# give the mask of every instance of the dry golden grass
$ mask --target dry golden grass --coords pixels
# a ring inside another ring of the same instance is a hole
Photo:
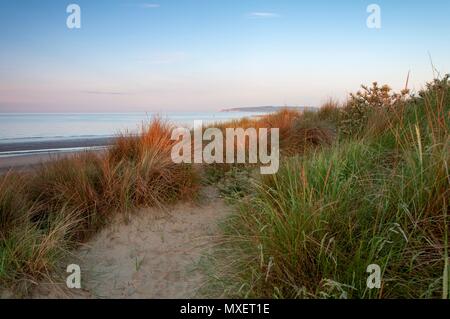
[[[264,128],[278,128],[280,136],[280,151],[282,155],[291,156],[297,154],[302,154],[309,149],[319,146],[331,145],[335,139],[336,135],[333,129],[316,116],[310,116],[309,112],[304,113],[289,109],[283,109],[275,113],[254,118],[247,118],[214,125],[214,127],[221,128],[225,136],[225,128],[253,128],[257,129]],[[318,112],[322,112],[321,108]],[[244,147],[248,147],[247,143]],[[267,139],[270,143],[270,138]]]
[[[118,138],[116,144],[104,153],[81,153],[71,157],[44,164],[33,172],[20,174],[12,172],[0,177],[0,285],[18,287],[26,291],[27,284],[33,283],[50,271],[64,253],[79,242],[87,239],[110,220],[115,214],[127,212],[143,206],[163,206],[179,200],[194,198],[198,187],[197,178],[191,166],[174,164],[171,159],[171,126],[156,118],[147,126],[143,126],[140,134],[135,136],[125,135]]]

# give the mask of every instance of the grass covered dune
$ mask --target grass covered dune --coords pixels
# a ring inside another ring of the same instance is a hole
[[[214,256],[213,278],[210,293],[235,297],[276,298],[447,298],[449,291],[448,238],[450,185],[449,164],[450,85],[449,77],[429,83],[425,90],[414,96],[405,90],[395,94],[386,86],[364,87],[343,105],[330,101],[317,112],[298,113],[286,110],[258,119],[246,119],[218,125],[223,130],[227,127],[280,128],[281,166],[277,175],[260,176],[254,165],[238,165],[218,164],[199,167],[175,164],[171,159],[171,126],[156,119],[144,128],[139,136],[119,136],[113,147],[101,154],[83,153],[73,157],[46,164],[29,173],[10,173],[0,176],[0,289],[7,288],[25,296],[33,285],[52,271],[66,254],[97,232],[115,216],[129,213],[140,207],[160,206],[195,197],[203,183],[215,184],[236,212],[223,223],[224,240]],[[368,264],[379,264],[383,273],[382,288],[369,290],[366,285]]]
[[[0,177],[0,287],[8,287],[21,294],[27,293],[30,286],[54,269],[58,261],[79,243],[85,241],[118,214],[125,214],[138,207],[167,205],[178,200],[190,198],[196,193],[198,182],[191,166],[173,164],[170,154],[172,146],[170,126],[158,120],[154,120],[148,127],[144,127],[139,136],[122,136],[117,138],[116,144],[105,153],[100,154],[88,153],[81,153],[73,157],[44,164],[39,168],[29,173],[9,173]]]
[[[380,87],[376,84],[351,96],[346,104],[338,108],[335,103],[329,103],[317,113],[305,114],[297,120],[303,125],[333,126],[339,133],[332,146],[319,147],[289,158],[284,158],[278,174],[249,180],[246,189],[235,192],[243,174],[233,174],[225,189],[238,211],[223,225],[227,238],[215,261],[221,270],[217,275],[221,280],[215,287],[231,296],[257,298],[449,298],[449,262],[448,249],[450,186],[449,164],[450,158],[450,82],[446,77],[430,84],[416,96],[410,96],[406,90],[394,95],[387,86]],[[368,274],[366,270],[369,264],[378,264],[382,272],[381,289],[367,289]]]

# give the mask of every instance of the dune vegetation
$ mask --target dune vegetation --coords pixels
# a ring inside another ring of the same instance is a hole
[[[449,76],[428,84],[424,90],[413,95],[406,90],[395,94],[388,86],[371,85],[354,94],[342,105],[330,100],[316,112],[299,113],[288,109],[259,118],[250,118],[213,125],[223,129],[229,127],[280,128],[281,167],[276,175],[260,176],[254,165],[215,164],[198,167],[188,164],[173,164],[170,153],[175,141],[171,141],[171,125],[157,119],[142,127],[141,135],[120,135],[112,147],[101,153],[85,153],[45,164],[29,172],[11,172],[0,176],[0,286],[26,294],[31,286],[54,270],[60,260],[80,243],[87,240],[117,215],[130,213],[141,207],[168,205],[177,201],[195,198],[203,182],[215,185],[234,210],[233,214],[223,222],[223,240],[213,257],[211,295],[258,298],[447,298],[449,294],[448,238],[450,185],[449,167],[450,145],[450,89]],[[382,270],[382,288],[367,289],[368,264],[378,264]]]
[[[448,76],[431,83],[422,91],[415,95],[409,94],[408,89],[396,94],[387,86],[364,87],[341,106],[331,101],[315,113],[306,113],[294,118],[287,137],[290,150],[283,158],[279,172],[275,175],[258,177],[242,168],[236,168],[223,174],[222,191],[237,211],[223,223],[225,238],[213,261],[218,272],[213,274],[213,285],[218,293],[234,297],[265,298],[449,298],[449,265],[448,248],[450,185],[449,165],[450,155],[450,85]],[[371,264],[379,265],[382,272],[381,289],[368,289],[366,267]]]
[[[118,137],[115,145],[103,153],[81,153],[73,157],[59,160],[45,164],[30,172],[20,173],[11,172],[0,177],[0,287],[7,287],[25,295],[31,286],[38,280],[47,275],[54,269],[60,259],[80,243],[88,239],[118,214],[124,215],[139,207],[167,205],[176,201],[195,197],[198,185],[197,175],[190,166],[173,164],[170,154],[172,146],[170,125],[156,119],[147,126],[143,126],[141,134],[134,136],[128,134]]]

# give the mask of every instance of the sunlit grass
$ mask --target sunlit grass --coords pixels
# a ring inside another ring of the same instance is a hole
[[[138,207],[167,205],[181,199],[195,198],[198,185],[196,175],[191,166],[173,164],[170,155],[172,142],[170,138],[171,131],[169,125],[157,119],[142,127],[141,134],[134,136],[124,135],[119,137],[116,144],[104,153],[81,153],[71,157],[44,164],[30,173],[9,173],[0,177],[0,286],[11,287],[22,293],[26,292],[29,286],[50,272],[65,253],[79,242],[87,239],[110,221],[114,215],[130,212]]]
[[[370,101],[378,102],[372,107],[358,97],[358,102],[364,104],[366,114],[352,113],[352,117],[360,116],[361,121],[348,122],[348,117],[339,114],[353,112],[350,104],[341,109],[328,105],[316,114],[307,114],[305,120],[317,123],[326,120],[342,128],[351,128],[340,133],[339,140],[332,145],[325,140],[318,144],[326,145],[285,159],[278,173],[272,176],[254,179],[242,200],[235,202],[237,212],[224,224],[225,242],[217,254],[227,256],[218,260],[220,281],[227,295],[237,297],[264,298],[435,298],[448,297],[448,216],[450,192],[450,177],[448,167],[450,156],[449,114],[450,106],[450,87],[447,78],[433,83],[418,97],[380,104],[381,99],[370,96]],[[369,289],[366,284],[367,276],[366,269],[369,264],[378,264],[382,270],[382,289]],[[383,97],[389,96],[385,89]]]

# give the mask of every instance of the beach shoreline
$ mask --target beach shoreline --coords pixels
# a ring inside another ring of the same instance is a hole
[[[69,157],[81,152],[89,151],[92,152],[100,152],[114,143],[115,138],[110,138],[103,137],[99,138],[80,138],[60,140],[32,141],[23,142],[5,143],[0,144],[0,175],[11,170],[18,171],[27,171],[43,163]]]
[[[111,145],[114,143],[115,139],[114,137],[104,137],[82,138],[78,138],[47,140],[46,139],[33,141],[29,140],[21,142],[6,142],[0,143],[0,156],[5,153],[26,152],[34,152],[50,150],[61,150],[74,148],[78,148],[99,147]]]

